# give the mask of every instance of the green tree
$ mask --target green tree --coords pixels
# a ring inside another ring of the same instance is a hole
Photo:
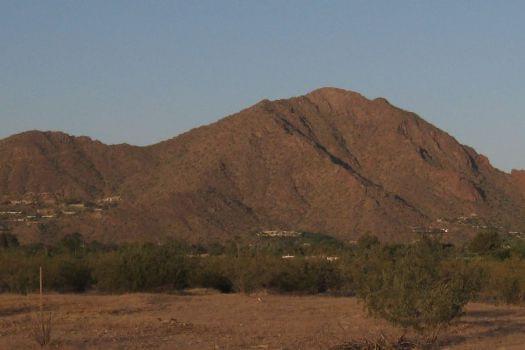
[[[78,233],[72,233],[74,234],[69,234],[64,237],[60,240],[59,247],[64,249],[65,251],[70,253],[75,256],[77,256],[85,249],[86,245],[84,239],[82,235]]]

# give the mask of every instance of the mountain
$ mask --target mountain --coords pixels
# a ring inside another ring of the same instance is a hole
[[[350,240],[368,231],[388,240],[409,240],[416,231],[440,230],[457,239],[476,229],[490,225],[502,230],[515,231],[525,230],[525,189],[523,172],[508,174],[493,168],[488,159],[413,113],[397,108],[382,98],[370,100],[357,93],[335,88],[321,88],[301,97],[272,101],[266,100],[210,125],[204,126],[152,146],[106,145],[85,137],[73,137],[61,133],[31,132],[13,136],[0,141],[0,195],[7,204],[10,199],[43,193],[53,193],[62,209],[49,222],[32,225],[38,227],[52,224],[55,231],[63,233],[78,231],[91,238],[107,241],[137,240],[160,240],[166,237],[178,237],[193,241],[222,240],[241,234],[270,230],[287,230],[319,232]],[[107,203],[108,197],[120,198],[117,205],[64,214],[67,196],[81,202]],[[32,241],[40,238],[37,229],[31,230],[25,227],[12,230]]]
[[[46,132],[30,131],[10,137],[0,141],[0,194],[9,195],[22,195],[28,193],[40,193],[45,192],[56,193],[66,197],[83,198],[85,199],[115,191],[120,183],[126,178],[142,169],[150,161],[144,149],[127,145],[108,146],[87,137],[75,137],[59,132]]]
[[[521,189],[525,196],[525,170],[512,170],[511,174],[513,177],[515,181]]]

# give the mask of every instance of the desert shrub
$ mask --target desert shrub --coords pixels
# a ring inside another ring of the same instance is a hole
[[[191,284],[199,287],[214,288],[223,292],[234,292],[248,293],[268,289],[278,292],[289,293],[293,292],[304,293],[317,293],[337,290],[341,288],[343,281],[340,264],[330,263],[323,259],[306,259],[302,258],[286,259],[275,256],[221,256],[219,257],[210,257],[199,259],[198,266],[191,269]]]
[[[337,286],[335,289],[336,294],[347,296],[355,296],[357,289],[357,276],[359,269],[353,256],[349,254],[341,257],[337,265],[338,279],[339,281]]]
[[[214,242],[212,243],[206,247],[207,252],[211,255],[218,256],[216,255],[221,255],[225,253],[225,247],[222,245],[216,242]]]
[[[69,292],[84,292],[89,288],[92,282],[91,270],[87,265],[85,261],[68,256],[58,256],[48,261],[45,281],[49,288],[62,293]]]
[[[190,276],[190,285],[195,287],[212,288],[224,293],[230,293],[234,291],[234,286],[230,276],[228,274],[224,262],[224,257],[217,257],[213,256],[207,259],[200,259],[197,263],[192,265],[192,268],[189,274]]]
[[[31,255],[42,254],[46,252],[47,248],[41,243],[31,243],[20,247],[22,248],[20,249],[28,255]]]
[[[380,243],[379,239],[375,236],[367,233],[359,238],[357,242],[357,248],[361,251],[365,250],[369,250],[380,245]]]
[[[247,242],[243,242],[243,251],[248,246],[251,248],[247,250],[253,255],[257,254],[267,256],[272,256],[279,257],[283,255],[306,256],[329,255],[337,255],[346,248],[344,243],[330,236],[324,234],[307,232],[304,232],[299,235],[286,237],[259,237],[253,238]],[[238,248],[238,242],[234,242],[229,243],[224,250],[225,254],[235,255],[235,253]]]
[[[510,255],[518,259],[525,259],[525,239],[515,238],[511,239],[508,243],[509,247]]]
[[[337,290],[342,284],[342,279],[340,271],[336,263],[332,263],[320,260],[316,261],[300,259],[282,261],[279,269],[273,273],[271,278],[268,283],[268,288],[280,292],[294,292],[309,293],[313,294],[326,292],[330,290]]]
[[[84,239],[81,234],[77,233],[73,233],[65,236],[58,242],[57,248],[59,251],[66,252],[71,254],[77,256],[84,252],[86,245]]]
[[[61,292],[80,292],[84,291],[89,287],[91,279],[90,272],[84,261],[74,258],[69,255],[65,255],[49,256],[41,252],[37,254],[27,254],[20,250],[0,253],[0,290],[19,293],[27,293],[37,290],[39,286],[39,267],[43,267],[44,273],[44,288],[51,289]]]
[[[18,240],[17,237],[9,233],[0,233],[0,248],[8,249],[11,248],[18,248],[20,245]]]
[[[345,246],[342,242],[335,238],[331,236],[324,234],[318,233],[304,232],[298,241],[305,251],[305,255],[337,254],[344,250]]]
[[[143,291],[182,289],[188,286],[188,268],[186,259],[170,246],[156,246],[149,244],[144,245],[132,245],[124,247],[114,252],[101,254],[98,259],[93,259],[92,265],[93,273],[97,287],[101,290],[113,292],[123,292],[128,291],[132,292]]]
[[[511,304],[517,304],[525,301],[525,261],[517,258],[513,258],[505,261],[489,260],[479,260],[475,262],[484,271],[486,277],[481,292],[481,300],[488,301]]]
[[[516,276],[513,277],[507,276],[500,281],[501,288],[500,291],[500,296],[503,301],[508,304],[515,304],[519,303],[522,299],[522,292],[519,280]]]
[[[500,248],[494,251],[491,255],[491,257],[502,261],[508,259],[512,256],[512,252],[508,248],[500,247]]]
[[[281,259],[274,257],[261,257],[241,256],[239,257],[232,257],[225,260],[229,277],[233,283],[234,291],[245,293],[250,293],[267,288],[270,279]]]
[[[275,271],[268,284],[268,287],[273,290],[280,292],[306,292],[308,291],[313,292],[315,285],[314,277],[309,270],[306,265],[301,262],[291,261],[283,261],[279,269]]]
[[[226,276],[215,271],[208,271],[210,270],[202,272],[202,281],[199,285],[205,288],[212,288],[217,290],[223,293],[231,293],[233,290],[233,284],[231,280]]]
[[[124,291],[124,289],[118,285],[120,280],[119,274],[121,262],[118,252],[115,251],[111,252],[93,254],[89,256],[88,264],[92,271],[93,283],[97,290],[102,291],[111,292]]]
[[[481,255],[486,255],[496,253],[500,248],[501,250],[502,240],[499,234],[495,231],[484,231],[486,232],[481,232],[476,235],[469,244],[468,248],[470,252]]]
[[[404,328],[411,328],[423,334],[430,339],[435,339],[439,331],[450,324],[453,320],[461,315],[464,305],[473,298],[479,287],[479,273],[472,268],[465,266],[445,269],[445,263],[448,253],[440,242],[423,237],[420,241],[392,255],[392,251],[379,247],[375,249],[375,254],[369,254],[365,259],[360,261],[361,271],[358,277],[358,295],[364,302],[367,309],[371,314],[385,319],[394,325]]]
[[[43,257],[39,255],[35,256],[28,256],[19,251],[4,251],[0,253],[0,291],[5,292],[10,292],[26,294],[37,289],[39,281],[38,276],[39,272],[38,268],[44,262]]]

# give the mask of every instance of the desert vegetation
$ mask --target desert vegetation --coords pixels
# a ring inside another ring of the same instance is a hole
[[[324,235],[308,233],[289,237],[238,237],[230,243],[195,246],[172,240],[163,244],[139,243],[116,246],[84,241],[80,234],[68,235],[54,245],[20,245],[15,237],[3,233],[0,238],[0,292],[27,294],[39,289],[38,271],[41,265],[45,273],[44,286],[46,290],[61,293],[81,293],[87,291],[114,294],[134,292],[178,292],[192,288],[209,288],[225,293],[255,293],[263,291],[280,294],[355,296],[359,298],[369,315],[383,319],[399,329],[417,333],[421,342],[433,343],[439,334],[463,313],[465,305],[472,301],[512,304],[522,304],[525,299],[525,243],[518,238],[506,237],[489,231],[478,234],[472,241],[460,246],[442,243],[438,238],[425,236],[409,244],[384,244],[372,235],[365,235],[356,242],[344,243]]]
[[[283,238],[261,237],[241,239],[224,244],[193,245],[171,240],[163,244],[137,243],[117,246],[84,241],[80,234],[68,235],[54,245],[20,245],[15,237],[5,233],[0,235],[0,292],[29,293],[38,290],[38,269],[41,265],[45,272],[45,289],[62,293],[92,290],[107,293],[174,291],[197,287],[212,288],[224,292],[254,292],[262,290],[281,293],[356,295],[370,301],[384,292],[388,294],[403,277],[414,282],[421,278],[421,285],[414,290],[426,291],[435,280],[446,281],[448,288],[456,284],[472,291],[467,298],[500,303],[520,303],[524,301],[525,285],[525,241],[488,232],[478,234],[473,240],[462,246],[441,243],[438,239],[423,237],[412,244],[382,244],[375,236],[365,235],[357,243],[347,244],[324,235],[312,234]]]

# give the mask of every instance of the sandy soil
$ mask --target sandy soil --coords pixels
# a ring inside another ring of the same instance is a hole
[[[46,304],[52,315],[52,348],[65,349],[230,349],[326,349],[354,338],[375,337],[382,332],[390,336],[400,335],[398,331],[379,320],[367,318],[360,305],[356,299],[318,296],[289,296],[260,294],[248,296],[207,293],[194,293],[190,295],[138,294],[115,296],[87,295],[46,295]],[[470,304],[467,309],[467,314],[440,339],[443,349],[525,349],[525,308],[479,304]],[[0,349],[35,349],[39,347],[31,335],[35,313],[38,309],[38,296],[0,295]]]

